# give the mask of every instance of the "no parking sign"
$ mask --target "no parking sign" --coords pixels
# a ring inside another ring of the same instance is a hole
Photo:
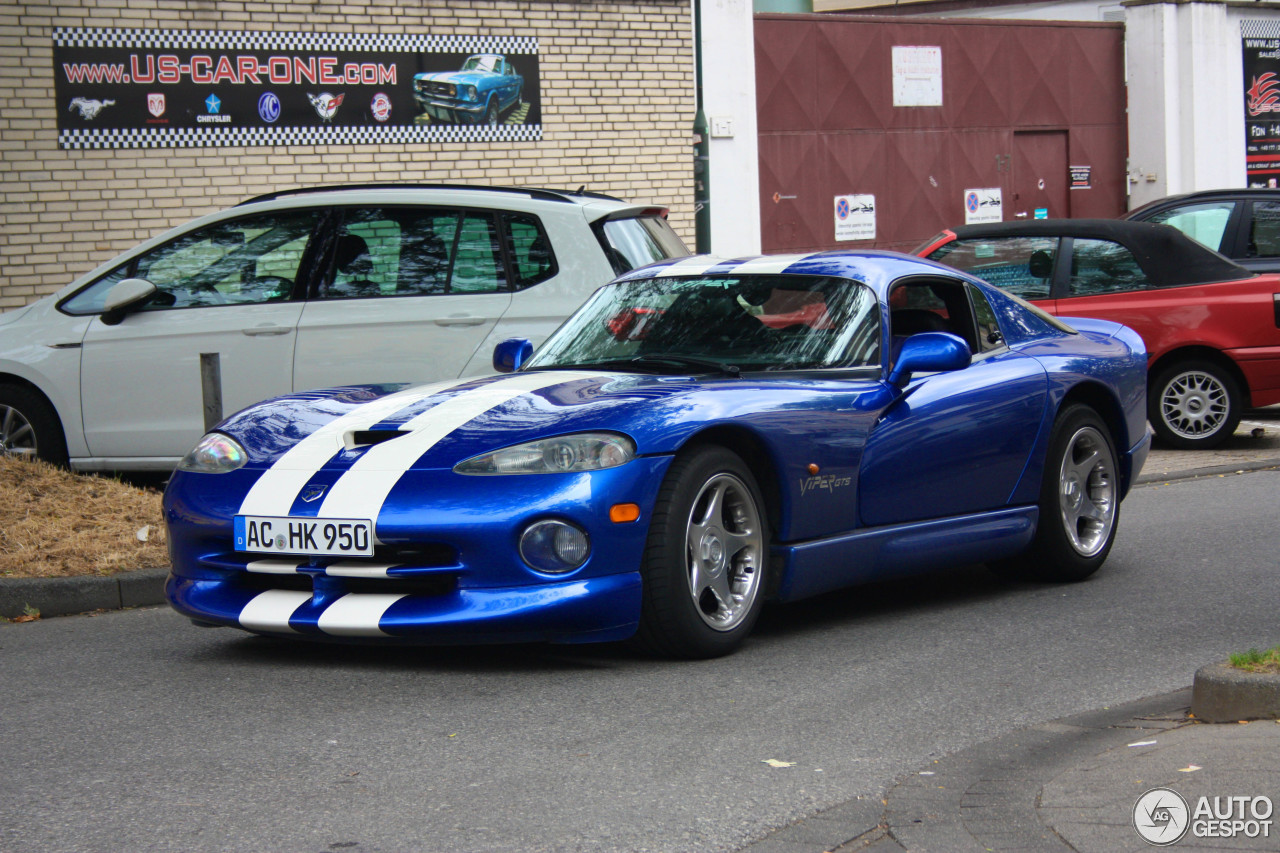
[[[1000,188],[966,189],[964,196],[965,216],[965,224],[977,224],[1003,221],[1002,201],[1002,193]]]
[[[874,240],[876,231],[875,198],[873,194],[834,196],[835,241]]]

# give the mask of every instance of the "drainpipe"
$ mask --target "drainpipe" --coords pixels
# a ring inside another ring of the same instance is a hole
[[[710,253],[710,212],[709,150],[708,127],[703,104],[701,0],[693,0],[696,110],[693,128],[694,140],[694,160],[693,164],[695,215],[695,251],[700,254]]]

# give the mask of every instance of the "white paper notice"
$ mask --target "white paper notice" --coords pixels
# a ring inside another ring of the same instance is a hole
[[[895,107],[920,107],[941,106],[943,102],[941,48],[934,46],[892,46],[893,103]]]

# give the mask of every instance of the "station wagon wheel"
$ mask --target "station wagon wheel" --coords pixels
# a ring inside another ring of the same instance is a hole
[[[1068,405],[1059,415],[1051,437],[1042,480],[1036,533],[1031,548],[1023,556],[991,564],[992,569],[1004,578],[1051,581],[1080,581],[1092,575],[1105,561],[1114,542],[1119,519],[1120,497],[1117,458],[1108,429],[1093,409],[1084,405]]]
[[[64,468],[67,464],[67,452],[62,428],[55,410],[40,393],[23,385],[0,384],[0,454],[28,459],[38,458]]]
[[[644,558],[642,615],[636,641],[646,648],[666,655],[694,658],[716,657],[736,650],[753,627],[763,603],[764,576],[769,538],[760,492],[753,477],[739,457],[721,447],[694,449],[677,457],[665,479],[655,507]]]
[[[1163,370],[1151,381],[1149,388],[1148,416],[1158,438],[1170,446],[1182,449],[1207,449],[1219,445],[1233,434],[1240,420],[1242,404],[1237,384],[1228,372],[1211,361],[1181,361]]]

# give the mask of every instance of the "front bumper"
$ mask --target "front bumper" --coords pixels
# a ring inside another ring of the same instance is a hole
[[[305,638],[373,642],[463,643],[612,641],[632,635],[639,621],[641,593],[640,566],[653,504],[671,457],[643,457],[616,468],[581,474],[472,477],[441,470],[408,471],[380,508],[371,508],[369,517],[376,518],[377,549],[373,558],[305,557],[279,553],[249,554],[232,550],[232,521],[246,492],[262,472],[248,469],[217,475],[176,472],[165,495],[165,507],[173,572],[165,589],[172,607],[199,623],[236,627],[257,633]],[[532,524],[548,519],[567,521],[587,532],[592,551],[581,567],[563,575],[538,572],[523,562],[519,550],[519,535]],[[629,501],[643,508],[639,521],[617,524],[610,519],[611,505]]]
[[[641,583],[639,572],[510,588],[456,589],[443,594],[430,595],[396,592],[394,580],[387,584],[388,592],[351,592],[323,575],[312,578],[313,589],[263,589],[237,575],[217,582],[169,575],[165,596],[176,610],[202,624],[235,627],[261,634],[320,640],[367,642],[371,640],[411,643],[452,644],[538,642],[604,642],[624,639],[635,633],[640,609]]]
[[[479,123],[483,120],[487,109],[487,103],[441,99],[437,96],[425,95],[415,92],[414,97],[420,111],[426,113],[434,119],[455,124]]]

